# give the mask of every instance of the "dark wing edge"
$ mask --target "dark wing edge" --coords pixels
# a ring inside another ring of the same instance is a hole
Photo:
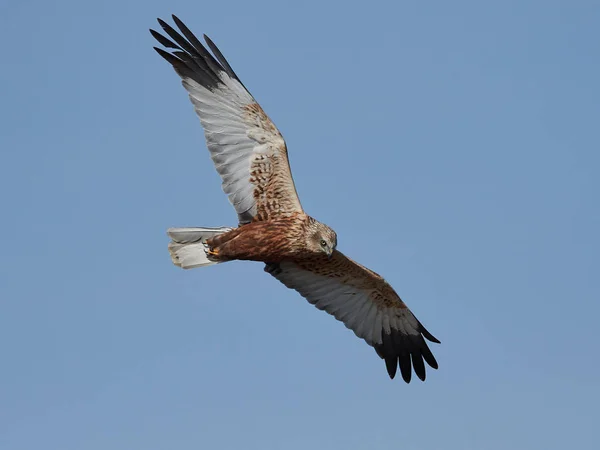
[[[215,56],[210,53],[199,40],[177,16],[172,15],[173,20],[180,32],[176,30],[160,18],[157,20],[162,29],[172,40],[150,28],[151,35],[163,46],[174,50],[170,52],[154,47],[155,51],[174,67],[176,72],[182,77],[190,78],[210,90],[216,89],[222,82],[219,74],[223,72],[241,84],[244,88],[249,93],[241,81],[237,76],[221,52],[208,36],[204,35],[207,44]]]
[[[415,335],[403,333],[396,329],[390,328],[390,334],[381,329],[382,343],[374,345],[375,350],[379,357],[385,361],[387,371],[392,380],[395,376],[399,366],[403,380],[410,384],[412,373],[411,367],[419,379],[425,382],[426,376],[426,372],[424,361],[433,369],[438,369],[438,364],[434,356],[428,346],[424,338],[435,343],[442,343],[437,339],[415,318],[418,324],[418,334]]]

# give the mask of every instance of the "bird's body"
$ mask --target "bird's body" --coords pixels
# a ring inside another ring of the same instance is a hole
[[[335,233],[330,228],[303,213],[295,213],[287,217],[252,222],[211,238],[206,241],[210,253],[214,254],[215,260],[247,260],[263,262],[280,262],[288,260],[308,260],[322,255],[323,251],[319,243],[321,231],[325,233]]]
[[[331,228],[307,215],[300,204],[290,169],[285,141],[276,127],[239,79],[214,43],[204,36],[212,55],[196,37],[176,16],[172,16],[180,32],[159,19],[159,23],[170,39],[151,29],[152,34],[169,52],[156,48],[157,52],[170,63],[181,78],[203,126],[208,149],[216,168],[222,179],[222,187],[238,214],[238,228],[170,228],[169,250],[174,264],[185,269],[208,266],[234,260],[264,261],[266,271],[286,286],[297,291],[312,304],[334,316],[370,345],[385,362],[388,373],[393,379],[399,366],[404,380],[409,383],[413,367],[420,380],[425,380],[425,363],[437,369],[437,363],[425,341],[440,342],[424,328],[392,288],[381,276],[350,259],[337,250],[337,235]]]

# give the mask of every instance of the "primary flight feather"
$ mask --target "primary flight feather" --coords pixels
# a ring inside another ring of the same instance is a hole
[[[207,266],[233,260],[264,261],[266,271],[288,287],[295,290],[312,304],[332,315],[370,345],[385,362],[389,376],[393,379],[399,366],[403,380],[410,383],[412,369],[421,380],[426,378],[425,363],[436,370],[438,365],[425,340],[440,343],[420,323],[389,284],[379,275],[348,258],[337,250],[337,235],[331,228],[307,215],[300,204],[290,169],[285,141],[277,128],[239,79],[215,44],[205,35],[205,41],[212,54],[177,16],[172,17],[179,32],[162,20],[157,19],[167,37],[153,30],[151,34],[166,50],[154,48],[175,69],[188,93],[203,127],[209,152],[222,181],[222,186],[238,216],[238,228],[173,228],[168,230],[170,255],[174,264],[185,269]]]

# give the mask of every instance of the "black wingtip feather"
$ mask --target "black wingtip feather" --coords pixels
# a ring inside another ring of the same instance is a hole
[[[409,352],[405,352],[398,357],[401,374],[403,379],[406,383],[410,383],[412,375],[412,368],[410,356]]]
[[[417,321],[419,325],[419,330],[425,338],[431,342],[441,344],[441,341],[439,340],[435,337],[424,327],[420,321]]]
[[[422,356],[425,361],[430,367],[434,369],[438,369],[438,364],[434,356],[429,348],[423,338],[421,338],[422,342],[421,346],[420,347]]]
[[[413,353],[411,356],[412,365],[414,369],[415,374],[423,381],[425,381],[426,377],[426,372],[424,363],[421,354],[417,354]]]
[[[168,48],[181,49],[178,45],[174,43],[159,33],[152,29],[150,29],[150,32],[153,37],[163,46]]]
[[[388,357],[390,358],[385,358],[385,362],[387,371],[390,378],[393,380],[395,376],[397,371],[398,366],[398,362],[396,357]]]
[[[173,65],[180,63],[182,63],[182,61],[181,61],[170,53],[162,49],[157,47],[153,47],[154,50],[161,56],[166,60]]]
[[[228,75],[233,78],[237,80],[243,87],[243,84],[226,59],[211,39],[204,33],[204,38],[207,44],[215,56],[221,64]]]

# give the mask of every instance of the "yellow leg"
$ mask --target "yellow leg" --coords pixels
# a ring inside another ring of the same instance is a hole
[[[209,248],[207,252],[208,255],[210,256],[217,257],[219,256],[219,252],[218,249],[215,249]]]

